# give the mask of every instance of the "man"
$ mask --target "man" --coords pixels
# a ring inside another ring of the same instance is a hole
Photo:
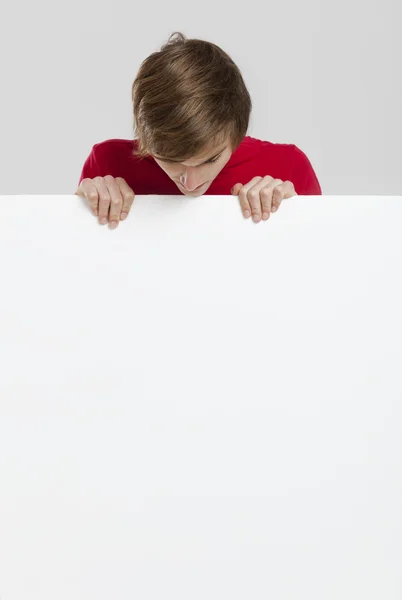
[[[143,62],[132,87],[133,109],[137,140],[111,139],[94,145],[84,164],[76,193],[88,199],[93,213],[102,225],[108,223],[114,230],[128,215],[136,194],[182,194],[190,196],[238,194],[244,217],[252,217],[255,222],[268,219],[271,213],[278,209],[282,199],[297,195],[321,195],[321,188],[313,168],[305,154],[293,144],[277,144],[246,136],[252,105],[251,99],[238,68],[229,56],[215,44],[195,39],[188,39],[180,32],[177,39],[172,35],[160,51],[152,54]]]

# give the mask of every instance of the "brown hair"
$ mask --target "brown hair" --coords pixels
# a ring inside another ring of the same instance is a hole
[[[204,153],[209,148],[230,140],[232,152],[239,146],[247,131],[252,107],[252,101],[239,69],[230,57],[215,44],[197,39],[188,39],[181,32],[174,32],[161,50],[153,53],[142,62],[136,78],[132,86],[132,94],[135,134],[138,139],[138,150],[133,150],[133,155],[140,158],[153,154],[172,160],[185,160]],[[172,39],[177,33],[178,39]]]

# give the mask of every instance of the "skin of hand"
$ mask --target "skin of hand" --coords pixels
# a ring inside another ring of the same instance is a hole
[[[261,219],[267,220],[272,212],[276,212],[281,203],[282,199],[291,197],[297,195],[293,183],[289,181],[284,181],[268,176],[262,177],[257,175],[248,184],[237,183],[232,187],[231,194],[239,196],[240,205],[243,212],[244,217],[248,218],[252,215],[253,221],[257,224]]]
[[[98,218],[99,224],[104,225],[109,222],[109,229],[116,229],[120,221],[126,219],[128,215],[135,198],[135,193],[123,178],[107,175],[104,177],[99,176],[92,179],[88,178],[83,179],[76,191],[75,194],[87,199],[92,214]]]
[[[92,213],[98,218],[100,224],[106,224],[109,220],[109,226],[113,229],[117,227],[119,222],[127,217],[135,197],[135,193],[122,178],[115,178],[110,176],[84,179],[75,193],[86,198],[89,202]],[[276,179],[270,176],[256,176],[248,184],[237,183],[232,187],[231,194],[239,196],[241,209],[245,218],[252,216],[254,222],[258,223],[262,219],[267,221],[271,212],[275,212],[280,206],[282,199],[297,195],[293,183],[289,181],[284,182],[280,179]]]

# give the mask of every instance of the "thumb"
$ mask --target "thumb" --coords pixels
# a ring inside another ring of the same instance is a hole
[[[232,187],[231,192],[232,194],[237,195],[242,186],[242,184],[241,183],[237,183]]]

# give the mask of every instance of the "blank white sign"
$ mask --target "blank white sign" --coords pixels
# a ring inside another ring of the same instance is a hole
[[[266,223],[243,219],[236,197],[137,196],[129,219],[114,231],[101,227],[78,196],[1,196],[0,201],[1,342],[0,415],[0,600],[294,600],[401,600],[402,587],[402,197],[296,197],[285,201]]]

